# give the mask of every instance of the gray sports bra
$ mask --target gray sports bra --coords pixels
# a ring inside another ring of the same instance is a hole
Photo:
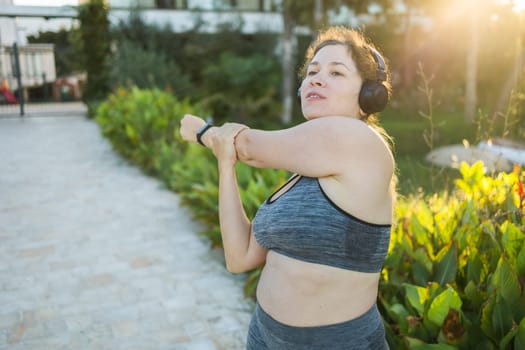
[[[330,199],[323,191],[317,178],[302,177],[298,179],[296,174],[284,185],[264,202],[257,212],[253,222],[253,229],[256,240],[262,246],[284,255],[304,261],[332,266],[340,268],[362,272],[380,272],[388,250],[390,238],[391,225],[372,224],[359,219],[344,211],[334,203]],[[294,180],[298,180],[274,201],[274,195]]]

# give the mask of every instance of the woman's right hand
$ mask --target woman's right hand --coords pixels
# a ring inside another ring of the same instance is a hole
[[[237,160],[237,155],[235,147],[235,137],[242,131],[248,128],[246,125],[235,123],[226,123],[220,127],[214,127],[209,130],[208,138],[210,147],[212,148],[213,153],[220,163],[224,163],[234,165]]]

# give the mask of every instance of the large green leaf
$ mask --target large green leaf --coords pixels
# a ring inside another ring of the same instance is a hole
[[[482,309],[480,326],[486,336],[492,339],[496,338],[495,331],[493,325],[494,324],[492,316],[493,315],[494,307],[496,302],[496,298],[495,294],[490,295],[484,305]]]
[[[458,311],[460,310],[462,305],[462,301],[457,292],[449,285],[445,290],[434,299],[431,304],[427,314],[429,320],[433,322],[436,326],[441,327],[451,308]]]
[[[409,313],[406,309],[404,305],[398,303],[394,304],[389,307],[383,303],[385,305],[387,314],[394,322],[398,326],[401,333],[408,333],[408,321]]]
[[[502,258],[500,261],[500,264],[497,269],[498,284],[501,295],[508,305],[512,308],[520,307],[520,303],[521,289],[517,276],[511,267],[506,259]]]
[[[525,276],[525,246],[524,244],[521,248],[517,258],[516,265],[516,269],[518,276]]]
[[[525,238],[525,234],[515,225],[509,221],[505,221],[500,228],[503,234],[501,240],[502,244],[507,256],[513,261],[516,259],[521,249],[522,249]]]
[[[410,228],[413,237],[415,241],[416,245],[425,247],[431,251],[432,247],[430,239],[429,223],[426,215],[424,215],[420,218],[418,214],[412,216],[410,223],[411,223]],[[422,224],[421,220],[425,220]]]
[[[406,297],[410,305],[415,309],[416,309],[420,316],[424,316],[425,305],[429,299],[429,294],[428,289],[419,286],[408,284],[404,284],[405,291],[406,293]]]
[[[518,327],[518,330],[515,336],[514,343],[514,350],[521,350],[525,349],[525,318],[523,319],[522,319]]]
[[[412,267],[414,282],[420,285],[425,285],[429,281],[432,269],[432,262],[427,253],[425,248],[420,247],[416,249],[413,255],[414,260],[411,267]]]
[[[481,282],[483,275],[484,265],[479,255],[479,252],[474,248],[470,249],[473,253],[470,257],[469,255],[466,268],[467,276],[467,281],[473,281],[478,286]]]
[[[458,263],[457,258],[457,243],[454,241],[442,249],[436,257],[437,263],[435,266],[434,280],[438,282],[443,287],[448,283],[456,279],[457,267]]]
[[[494,304],[493,311],[491,316],[493,329],[493,333],[495,337],[495,340],[499,343],[511,329],[513,324],[513,311],[505,301],[503,298],[496,296],[496,301]]]
[[[515,337],[519,330],[519,328],[517,327],[515,327],[509,331],[503,338],[500,342],[499,344],[499,348],[502,349],[508,349],[509,347],[509,345]]]
[[[477,287],[477,285],[471,280],[470,280],[464,290],[465,296],[466,296],[466,300],[470,303],[475,310],[480,310],[482,305],[485,300],[485,294],[487,293],[484,293],[483,289]]]

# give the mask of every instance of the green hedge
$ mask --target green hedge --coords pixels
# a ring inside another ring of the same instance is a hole
[[[382,273],[379,294],[379,303],[386,327],[388,341],[392,349],[515,349],[525,349],[525,240],[524,197],[518,185],[525,173],[518,169],[508,174],[502,173],[494,177],[484,175],[482,163],[478,163],[470,167],[463,163],[461,170],[462,178],[456,181],[456,187],[452,192],[428,196],[414,195],[399,200],[396,206],[391,245]],[[186,101],[178,101],[169,94],[156,90],[120,89],[98,108],[97,119],[103,132],[112,142],[116,150],[147,171],[160,177],[169,188],[179,193],[182,203],[189,206],[195,218],[206,225],[205,233],[217,246],[221,243],[217,212],[218,178],[216,162],[210,151],[198,145],[183,143],[178,136],[179,121],[184,113],[207,114],[197,106],[192,106]],[[253,217],[258,205],[289,175],[283,171],[254,169],[240,163],[237,170],[242,199],[249,217]],[[259,268],[247,276],[246,293],[252,297],[260,272]]]
[[[401,199],[396,206],[395,215],[396,224],[393,230],[390,250],[384,266],[380,288],[380,303],[387,326],[389,343],[395,349],[525,349],[525,295],[523,291],[525,280],[525,224],[523,206],[523,195],[517,192],[519,169],[510,174],[500,173],[496,177],[484,176],[483,163],[479,162],[470,167],[463,162],[461,169],[462,178],[456,181],[456,188],[449,194],[436,194],[422,198],[417,196]]]

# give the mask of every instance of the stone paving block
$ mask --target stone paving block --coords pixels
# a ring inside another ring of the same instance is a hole
[[[187,343],[181,344],[176,347],[176,349],[193,350],[218,350],[217,346],[215,344],[211,339],[207,338],[198,338],[200,339],[195,339]]]
[[[4,330],[10,328],[17,323],[21,322],[22,320],[22,313],[17,311],[16,312],[4,313],[0,314],[0,330]]]
[[[186,320],[184,324],[182,326],[186,333],[190,339],[193,339],[197,337],[202,336],[209,333],[210,331],[210,326],[206,320]]]
[[[136,334],[137,334],[138,330],[139,327],[137,322],[133,320],[122,320],[111,323],[111,326],[114,336],[118,338],[126,337],[130,337]]]
[[[244,325],[242,325],[238,319],[230,315],[226,314],[214,319],[210,319],[211,328],[217,332],[222,332],[237,331],[242,329]]]
[[[93,315],[85,313],[67,317],[64,318],[66,325],[65,331],[68,332],[77,333],[84,330],[89,329],[93,322]]]
[[[247,334],[246,330],[238,330],[235,331],[215,333],[213,337],[216,345],[219,350],[245,350],[245,345]]]

